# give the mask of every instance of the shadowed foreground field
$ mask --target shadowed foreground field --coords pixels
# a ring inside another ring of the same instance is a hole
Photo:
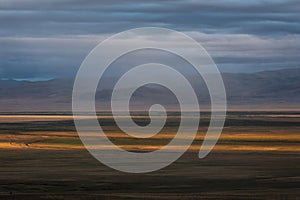
[[[197,154],[204,136],[209,120],[209,115],[203,115],[200,125],[200,130],[191,148],[178,161],[159,171],[145,174],[127,174],[110,169],[97,161],[84,149],[76,133],[72,117],[66,114],[62,115],[47,114],[37,115],[11,115],[3,114],[0,119],[0,199],[122,199],[300,199],[300,113],[253,112],[255,113],[235,112],[228,115],[221,138],[211,154],[204,159],[198,159]],[[178,116],[174,114],[167,121],[165,128],[157,135],[149,139],[135,139],[121,132],[109,116],[100,116],[100,122],[110,139],[122,148],[131,151],[152,151],[168,143],[173,137],[179,122]],[[147,118],[139,115],[134,118],[138,124],[147,124]]]

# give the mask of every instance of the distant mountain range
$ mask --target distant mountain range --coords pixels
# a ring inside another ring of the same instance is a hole
[[[226,89],[229,108],[258,109],[278,109],[282,108],[295,109],[300,108],[300,68],[298,69],[288,69],[273,71],[267,71],[249,74],[237,73],[224,73],[222,74]],[[73,79],[52,79],[54,80],[32,82],[28,81],[4,80],[0,80],[0,104],[1,112],[36,111],[70,111],[72,102],[71,98],[73,85]],[[149,85],[137,90],[133,97],[137,110],[144,104],[159,103],[167,105],[171,107],[177,105],[177,101],[172,94],[172,93],[164,88],[153,85]],[[204,83],[197,77],[190,77],[190,80],[196,88],[200,88],[196,92],[200,101],[204,106],[209,104],[209,97]],[[112,91],[108,86],[98,90],[96,97],[97,103],[104,109],[108,108],[111,92]],[[107,78],[106,84],[114,82],[114,78]]]

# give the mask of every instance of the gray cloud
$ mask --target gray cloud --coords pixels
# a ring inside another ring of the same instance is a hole
[[[183,30],[196,30],[201,32],[214,33],[224,32],[225,33],[246,33],[266,35],[281,34],[300,34],[300,25],[300,2],[295,0],[275,0],[260,1],[256,0],[251,2],[238,0],[196,1],[189,0],[181,1],[163,1],[159,0],[149,2],[132,0],[98,1],[87,1],[77,0],[73,1],[65,0],[42,0],[32,0],[28,1],[18,0],[1,0],[0,22],[1,26],[0,35],[4,36],[19,35],[37,35],[35,36],[48,35],[81,34],[110,33],[140,26],[161,26]]]
[[[141,26],[159,26],[186,32],[203,44],[215,60],[222,71],[248,72],[269,69],[299,67],[300,27],[300,0],[256,0],[252,1],[232,0],[199,1],[191,0],[178,1],[162,0],[147,1],[127,0],[106,0],[102,1],[94,0],[87,1],[79,0],[0,0],[0,78],[16,78],[74,76],[82,60],[93,47],[107,36],[113,33]]]
[[[0,48],[0,54],[2,77],[8,78],[10,77],[21,78],[41,76],[48,77],[74,76],[82,61],[89,51],[107,36],[87,35],[89,36],[42,37],[44,38],[30,37],[16,38],[14,37],[0,38],[0,45],[5,48]],[[211,55],[222,71],[246,72],[257,71],[268,69],[273,69],[297,67],[300,62],[300,36],[287,36],[279,38],[262,38],[257,36],[241,34],[208,34],[196,32],[185,32],[201,43]],[[139,55],[137,59],[146,59],[148,55]],[[172,64],[172,58],[165,62]],[[127,62],[131,62],[132,58]]]

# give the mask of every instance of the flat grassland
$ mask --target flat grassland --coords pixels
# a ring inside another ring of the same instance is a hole
[[[0,199],[123,199],[300,199],[300,113],[294,112],[230,112],[227,117],[224,129],[220,139],[212,152],[204,159],[198,159],[198,152],[205,135],[206,130],[209,123],[209,113],[202,115],[199,131],[190,149],[179,159],[168,167],[155,172],[143,174],[130,174],[116,171],[105,166],[92,157],[83,146],[76,132],[72,116],[64,113],[3,113],[0,118]],[[169,143],[175,135],[180,120],[177,113],[169,115],[165,126],[159,134],[147,139],[138,139],[122,133],[110,116],[105,114],[99,115],[99,121],[110,140],[120,147],[129,151],[141,152],[153,151]],[[137,114],[133,119],[140,125],[147,124],[150,120],[142,114]],[[84,117],[80,120],[87,120],[89,117]]]

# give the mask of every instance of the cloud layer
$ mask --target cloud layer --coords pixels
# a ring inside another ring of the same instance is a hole
[[[160,0],[148,1],[126,0],[106,0],[102,1],[68,0],[0,0],[0,78],[24,78],[74,76],[82,60],[95,45],[111,34],[131,28],[146,26],[156,26],[175,29],[187,33],[201,43],[213,57],[222,71],[246,72],[284,68],[299,67],[300,41],[300,0],[256,0],[252,1],[232,0],[199,1],[191,0],[178,1]]]

